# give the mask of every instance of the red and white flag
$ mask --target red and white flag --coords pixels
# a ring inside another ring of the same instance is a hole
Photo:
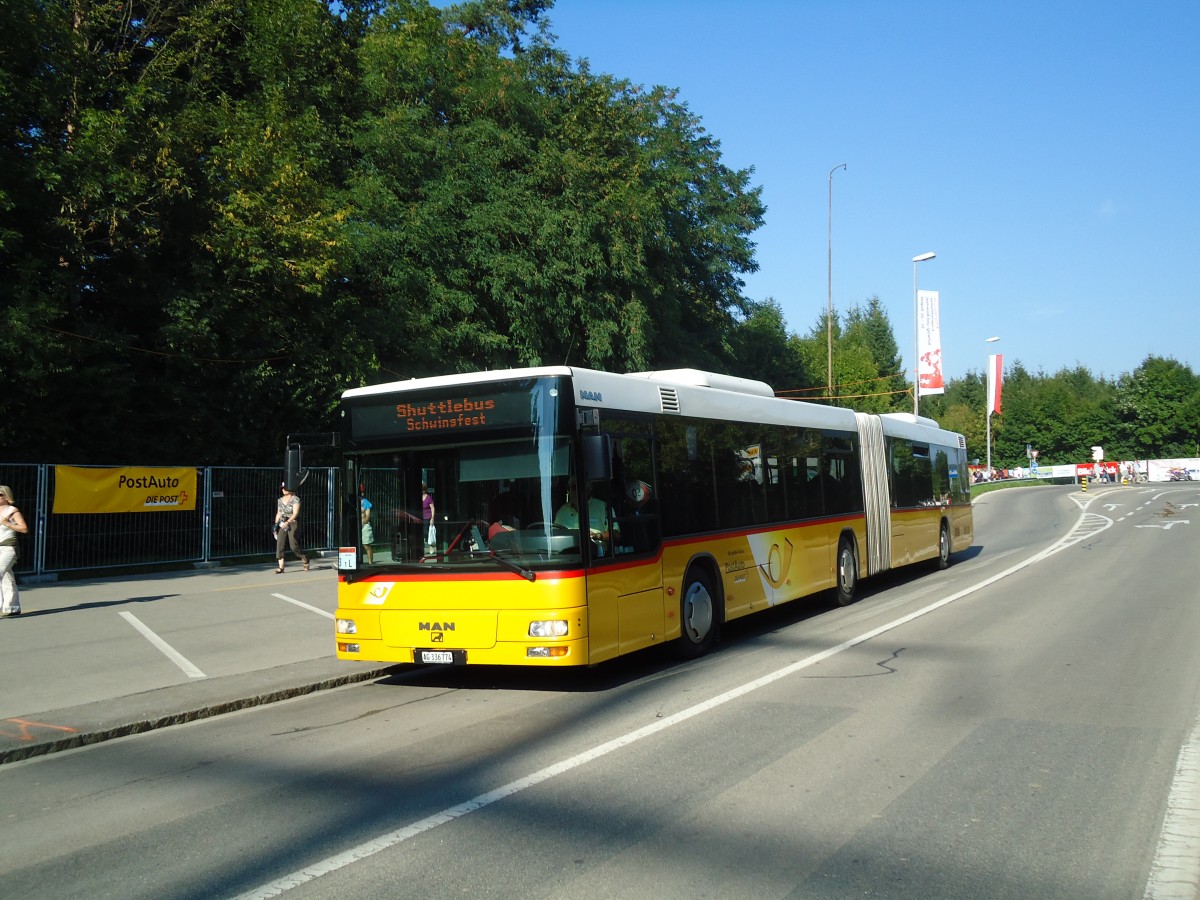
[[[1002,354],[994,354],[989,356],[987,379],[987,413],[1001,414],[1001,405],[1003,370]]]

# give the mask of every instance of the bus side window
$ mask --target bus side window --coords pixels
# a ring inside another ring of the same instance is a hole
[[[858,504],[856,497],[861,497],[861,489],[856,489],[854,481],[858,479],[858,471],[853,465],[855,449],[848,434],[824,432],[821,441],[821,487],[824,500],[825,515],[838,514],[855,511]]]
[[[654,470],[650,441],[642,438],[623,437],[619,442],[620,452],[615,455],[614,469],[613,504],[618,528],[614,532],[613,551],[615,555],[644,553],[656,551],[660,542],[659,506],[654,485]]]

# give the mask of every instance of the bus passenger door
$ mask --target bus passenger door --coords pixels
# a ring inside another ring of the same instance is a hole
[[[610,590],[615,590],[617,609],[617,639],[619,652],[623,653],[662,642],[665,634],[661,556],[661,528],[651,445],[648,437],[613,434],[612,474],[607,484],[607,498],[613,515],[610,544],[613,567],[603,577],[612,579]],[[601,484],[592,486],[599,491]]]

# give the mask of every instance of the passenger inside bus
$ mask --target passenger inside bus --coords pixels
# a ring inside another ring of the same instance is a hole
[[[510,480],[499,494],[494,496],[489,504],[487,520],[490,524],[488,528],[488,538],[489,542],[498,532],[519,530],[525,517],[524,512],[526,500],[519,491],[516,480]]]
[[[607,503],[599,497],[591,496],[587,504],[587,511],[588,524],[592,539],[599,547],[601,556],[609,555],[611,551],[611,538],[614,531],[619,537],[619,528],[613,523],[610,527],[611,511]],[[578,529],[580,525],[578,490],[576,483],[573,478],[568,484],[565,501],[555,514],[554,524],[572,530]]]

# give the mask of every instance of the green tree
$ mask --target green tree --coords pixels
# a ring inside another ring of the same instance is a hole
[[[840,380],[838,365],[840,361],[837,349],[841,334],[841,320],[835,308],[833,319],[829,320],[826,311],[822,313],[805,334],[790,333],[789,337],[790,353],[799,362],[800,372],[797,399],[837,404],[837,399],[829,399],[831,395],[836,395],[836,386]],[[828,385],[828,352],[830,327],[834,349],[834,360],[833,385]]]
[[[40,456],[73,460],[243,458],[249,447],[279,446],[282,430],[305,430],[306,416],[328,421],[329,393],[310,389],[327,374],[328,340],[317,337],[327,302],[333,232],[323,224],[336,216],[337,127],[343,103],[345,21],[306,0],[268,0],[248,6],[227,0],[203,4],[180,2],[141,6],[65,1],[35,5],[29,16],[48,38],[37,46],[39,68],[46,73],[38,116],[26,120],[15,153],[51,197],[53,209],[21,209],[29,286],[17,305],[40,376],[19,386],[18,403],[55,413],[36,417]]]
[[[1149,355],[1134,372],[1119,378],[1116,390],[1116,400],[1122,426],[1119,432],[1124,436],[1129,455],[1139,458],[1171,458],[1197,455],[1200,432],[1200,381],[1189,367],[1173,359]]]
[[[803,390],[812,386],[804,383],[805,377],[802,362],[797,355],[797,345],[789,337],[782,309],[772,298],[762,302],[748,302],[749,314],[735,325],[730,335],[730,346],[735,365],[731,374],[764,381],[786,396],[804,397],[809,393]]]
[[[66,337],[51,329],[64,291],[60,251],[62,237],[58,222],[63,148],[66,140],[63,117],[71,87],[66,64],[70,57],[72,36],[68,11],[53,4],[0,3],[0,304],[0,328],[6,339],[5,391],[0,391],[0,417],[11,426],[18,422],[23,433],[42,426],[41,411],[51,404],[50,382],[71,366]],[[42,451],[42,438],[35,432],[21,456],[35,459]]]
[[[875,295],[864,306],[854,305],[842,316],[835,308],[832,322],[833,368],[832,403],[869,412],[886,412],[905,409],[907,394],[903,377],[899,372],[899,353],[890,322],[879,298]],[[792,336],[794,356],[800,361],[806,383],[811,386],[803,399],[824,400],[827,394],[825,387],[828,375],[830,337],[827,331],[827,313],[823,313],[804,336]]]
[[[1093,446],[1103,446],[1106,459],[1160,458],[1200,454],[1200,384],[1191,369],[1177,361],[1149,356],[1134,373],[1124,375],[1116,382],[1096,377],[1081,365],[1052,374],[1028,372],[1018,359],[1004,372],[1003,413],[992,415],[993,465],[1003,468],[1027,465],[1026,444],[1039,451],[1039,463],[1044,466],[1089,461]],[[986,459],[985,376],[971,371],[964,378],[949,380],[944,395],[922,398],[922,413],[966,437],[969,459]]]
[[[881,299],[876,295],[868,300],[866,306],[853,305],[845,315],[845,323],[835,351],[835,372],[840,372],[838,382],[847,386],[850,390],[838,390],[842,394],[854,394],[863,395],[848,404],[864,411],[885,412],[906,409],[911,398],[905,393],[908,385],[902,370],[902,360],[889,317],[883,307]],[[836,365],[838,358],[847,355],[853,348],[860,348],[861,352],[851,355],[861,359],[856,373]]]
[[[644,368],[653,364],[728,366],[728,333],[744,307],[739,274],[754,266],[749,234],[762,220],[758,191],[747,188],[748,173],[730,171],[720,163],[718,146],[668,90],[640,88],[577,66],[547,42],[544,32],[502,54],[469,39],[470,29],[447,28],[443,13],[421,3],[394,4],[373,23],[361,56],[370,112],[357,139],[362,158],[353,178],[353,197],[360,225],[353,238],[356,267],[372,308],[389,309],[391,339],[379,350],[386,369],[405,374],[570,361],[608,369]]]
[[[1112,384],[1094,377],[1085,369],[1062,370],[1053,376],[1029,373],[1018,360],[1005,371],[1003,390],[1003,412],[992,417],[993,464],[999,467],[1025,466],[1028,461],[1026,445],[1039,450],[1039,460],[1046,465],[1067,463],[1090,459],[1092,445],[1104,446],[1110,459],[1120,455],[1121,448],[1114,438],[1117,426]]]

